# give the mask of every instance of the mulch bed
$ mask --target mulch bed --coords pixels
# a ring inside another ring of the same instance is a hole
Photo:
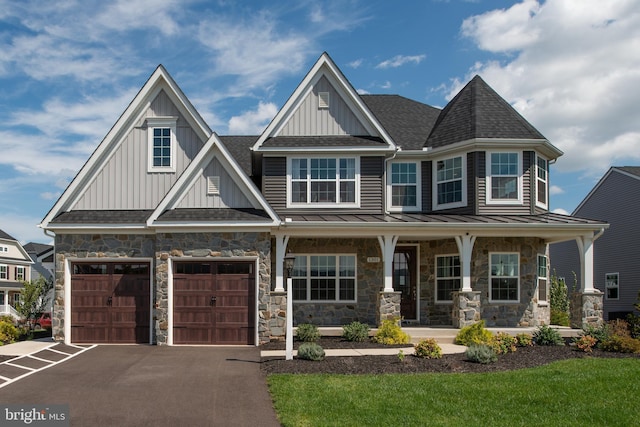
[[[283,373],[371,374],[410,373],[462,373],[506,371],[540,366],[556,361],[575,358],[635,358],[640,360],[640,355],[605,352],[595,348],[592,353],[581,352],[569,345],[563,346],[535,346],[518,348],[516,352],[498,356],[498,361],[490,364],[475,363],[467,360],[463,354],[444,354],[441,359],[423,359],[407,354],[402,361],[397,355],[387,356],[326,357],[323,361],[312,361],[295,358],[289,362],[281,358],[263,358],[261,365],[263,371],[268,374]],[[334,348],[363,348],[386,347],[372,342],[356,343],[345,341],[339,338],[321,338],[317,343],[325,349]],[[262,344],[262,350],[284,349],[284,342]],[[300,344],[295,342],[294,349]]]

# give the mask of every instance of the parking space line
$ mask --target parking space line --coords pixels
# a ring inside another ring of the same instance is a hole
[[[5,362],[5,364],[11,366],[22,369],[33,371],[36,369],[32,368],[14,363],[9,362]]]

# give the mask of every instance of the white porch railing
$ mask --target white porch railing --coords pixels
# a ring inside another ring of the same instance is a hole
[[[13,317],[14,319],[19,320],[22,316],[16,311],[14,307],[13,307],[9,304],[0,304],[0,315],[8,315]]]

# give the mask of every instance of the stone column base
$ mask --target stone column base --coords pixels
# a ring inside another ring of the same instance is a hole
[[[603,293],[597,290],[590,292],[576,292],[571,295],[570,324],[572,328],[582,329],[588,326],[599,327],[603,325]]]
[[[271,341],[284,341],[286,334],[286,305],[287,297],[286,292],[272,292],[269,297],[268,306],[262,304],[259,308],[259,340],[261,344]]]
[[[476,323],[481,320],[481,308],[480,291],[470,291],[468,292],[458,291],[452,293],[453,300],[452,315],[453,326],[456,328],[462,328]]]
[[[401,292],[380,292],[377,303],[377,314],[378,316],[377,321],[379,326],[383,320],[392,319],[396,318],[399,319],[401,318],[400,308],[401,298]]]

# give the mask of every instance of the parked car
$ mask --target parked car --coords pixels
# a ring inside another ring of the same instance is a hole
[[[51,329],[52,325],[52,321],[51,314],[50,312],[45,312],[31,321],[32,322],[33,322],[34,329]]]

